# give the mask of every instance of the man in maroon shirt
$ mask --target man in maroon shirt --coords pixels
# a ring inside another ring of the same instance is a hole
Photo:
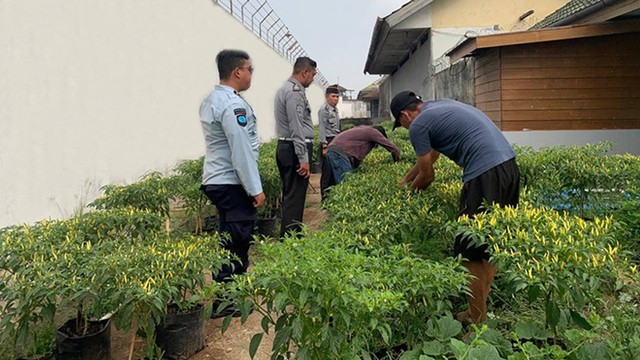
[[[327,191],[330,186],[341,183],[344,179],[344,175],[351,172],[358,167],[370,151],[377,145],[384,147],[390,152],[395,163],[400,160],[400,153],[398,147],[389,140],[383,127],[379,126],[359,126],[340,133],[333,140],[330,144],[327,149],[326,161],[323,162],[321,179],[320,183],[322,197],[323,201],[327,195]]]

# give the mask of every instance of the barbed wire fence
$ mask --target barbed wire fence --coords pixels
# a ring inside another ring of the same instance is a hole
[[[213,0],[214,3],[224,9],[278,53],[292,63],[299,57],[308,55],[300,43],[293,35],[286,25],[269,4],[267,0]],[[327,80],[319,70],[313,81],[323,88],[326,88],[329,84]]]

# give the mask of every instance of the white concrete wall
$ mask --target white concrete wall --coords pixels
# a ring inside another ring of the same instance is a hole
[[[204,144],[198,117],[200,100],[218,81],[214,58],[217,52],[227,47],[248,50],[255,68],[253,86],[245,95],[258,114],[261,139],[266,140],[274,136],[273,95],[290,74],[292,66],[222,9],[209,0],[112,0],[108,1],[88,0],[2,0],[0,4],[0,226],[52,217],[68,216],[95,196],[99,187],[109,183],[124,183],[134,181],[148,171],[170,169],[179,159],[196,158],[204,153]],[[315,115],[324,98],[321,88],[314,86],[307,91]]]
[[[534,131],[504,132],[505,136],[510,142],[520,146],[530,146],[537,150],[544,147],[563,145],[568,146],[577,145],[594,144],[606,141],[614,142],[613,153],[628,153],[636,155],[640,155],[640,144],[637,139],[640,139],[640,130],[565,130],[563,131]]]
[[[337,104],[337,108],[342,119],[351,118],[365,118],[370,117],[370,111],[368,105],[364,102],[360,100],[346,100],[340,99],[339,103]]]
[[[414,53],[410,55],[408,61],[404,64],[393,74],[389,77],[390,84],[391,98],[398,92],[405,90],[409,90],[414,91],[426,98],[433,98],[434,91],[431,78],[432,74],[431,59],[429,41],[420,45]]]

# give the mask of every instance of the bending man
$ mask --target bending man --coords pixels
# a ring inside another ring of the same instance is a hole
[[[485,210],[483,206],[484,202],[506,206],[517,206],[519,201],[519,189],[520,175],[515,159],[516,154],[502,133],[486,115],[474,107],[449,99],[423,102],[414,92],[404,91],[397,94],[390,104],[391,112],[395,119],[394,129],[399,126],[409,129],[409,137],[415,151],[417,159],[416,165],[401,179],[401,184],[408,184],[411,189],[421,190],[427,188],[435,178],[433,165],[441,153],[463,168],[463,186],[460,198],[459,216],[466,215],[470,217]],[[473,246],[468,238],[456,237],[453,250],[465,259],[463,263],[473,277],[469,285],[471,291],[468,310],[458,314],[457,318],[463,322],[482,323],[486,318],[486,302],[497,268],[488,261],[490,257],[486,245]]]

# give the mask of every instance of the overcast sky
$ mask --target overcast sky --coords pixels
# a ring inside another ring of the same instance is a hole
[[[339,82],[343,86],[357,91],[379,78],[379,75],[364,75],[363,72],[374,26],[377,17],[384,17],[408,2],[408,0],[274,0],[267,0],[271,6],[288,27],[291,32],[303,46],[309,56],[318,62],[318,67],[330,83]]]

